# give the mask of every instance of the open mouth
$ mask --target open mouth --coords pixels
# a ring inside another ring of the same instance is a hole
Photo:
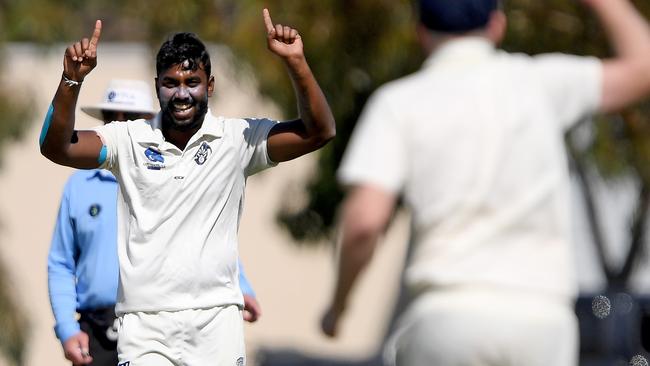
[[[178,102],[172,104],[172,112],[175,118],[179,120],[189,119],[192,115],[194,110],[194,105],[191,103],[182,103]]]

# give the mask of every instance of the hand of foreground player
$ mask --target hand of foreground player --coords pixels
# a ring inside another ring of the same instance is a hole
[[[96,20],[95,27],[91,39],[84,38],[68,47],[65,52],[64,59],[64,76],[71,80],[79,82],[83,81],[86,75],[94,69],[97,63],[97,47],[101,33],[102,24],[101,20]]]
[[[298,58],[304,58],[302,40],[297,30],[290,27],[279,24],[273,24],[268,9],[263,9],[263,17],[267,32],[267,41],[269,50],[281,57],[285,59]]]
[[[76,334],[68,338],[63,344],[64,354],[66,359],[70,360],[74,365],[85,365],[91,363],[93,360],[89,353],[89,338],[86,332],[81,331]]]
[[[341,311],[338,311],[331,306],[323,315],[321,321],[321,329],[324,334],[330,337],[336,337],[338,329],[338,323],[341,315]]]
[[[250,295],[244,294],[244,304],[243,319],[248,322],[252,323],[258,320],[261,315],[261,307],[255,297]]]

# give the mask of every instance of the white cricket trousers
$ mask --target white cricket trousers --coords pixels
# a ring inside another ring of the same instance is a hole
[[[576,366],[578,362],[578,327],[572,301],[534,294],[481,288],[458,288],[451,290],[432,291],[419,296],[401,318],[395,331],[386,346],[385,355],[387,363],[399,366]]]
[[[120,366],[244,366],[246,362],[243,329],[243,321],[241,309],[235,305],[202,309],[193,309],[178,311],[144,312],[127,313],[121,316],[117,349]]]

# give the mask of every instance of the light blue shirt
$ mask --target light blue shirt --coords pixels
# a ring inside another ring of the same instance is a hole
[[[76,318],[76,311],[113,307],[116,301],[119,273],[119,267],[117,255],[117,182],[111,173],[104,170],[79,170],[70,177],[64,188],[48,259],[48,284],[50,300],[56,323],[54,328],[57,338],[63,342],[81,330]],[[242,292],[255,297],[254,292],[244,273],[241,263],[239,263],[239,281]]]

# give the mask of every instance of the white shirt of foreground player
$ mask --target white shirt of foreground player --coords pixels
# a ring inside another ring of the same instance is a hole
[[[406,274],[409,286],[416,291],[432,287],[454,285],[504,286],[544,292],[570,299],[576,292],[570,241],[569,184],[568,165],[564,145],[564,133],[570,126],[597,109],[601,98],[602,65],[598,59],[554,54],[533,57],[521,54],[510,54],[496,49],[486,40],[479,38],[463,38],[445,44],[427,60],[420,71],[382,87],[370,100],[353,135],[339,172],[339,180],[346,185],[370,184],[396,194],[403,193],[407,204],[413,211],[416,248]]]
[[[102,167],[114,173],[120,185],[118,197],[118,252],[120,264],[120,283],[116,308],[117,313],[141,311],[172,311],[243,303],[238,283],[237,262],[238,228],[243,206],[246,177],[274,165],[267,153],[267,136],[275,121],[264,119],[233,119],[213,116],[209,110],[201,129],[192,137],[184,151],[164,140],[159,114],[154,119],[109,124],[95,128],[107,149],[106,160]]]

